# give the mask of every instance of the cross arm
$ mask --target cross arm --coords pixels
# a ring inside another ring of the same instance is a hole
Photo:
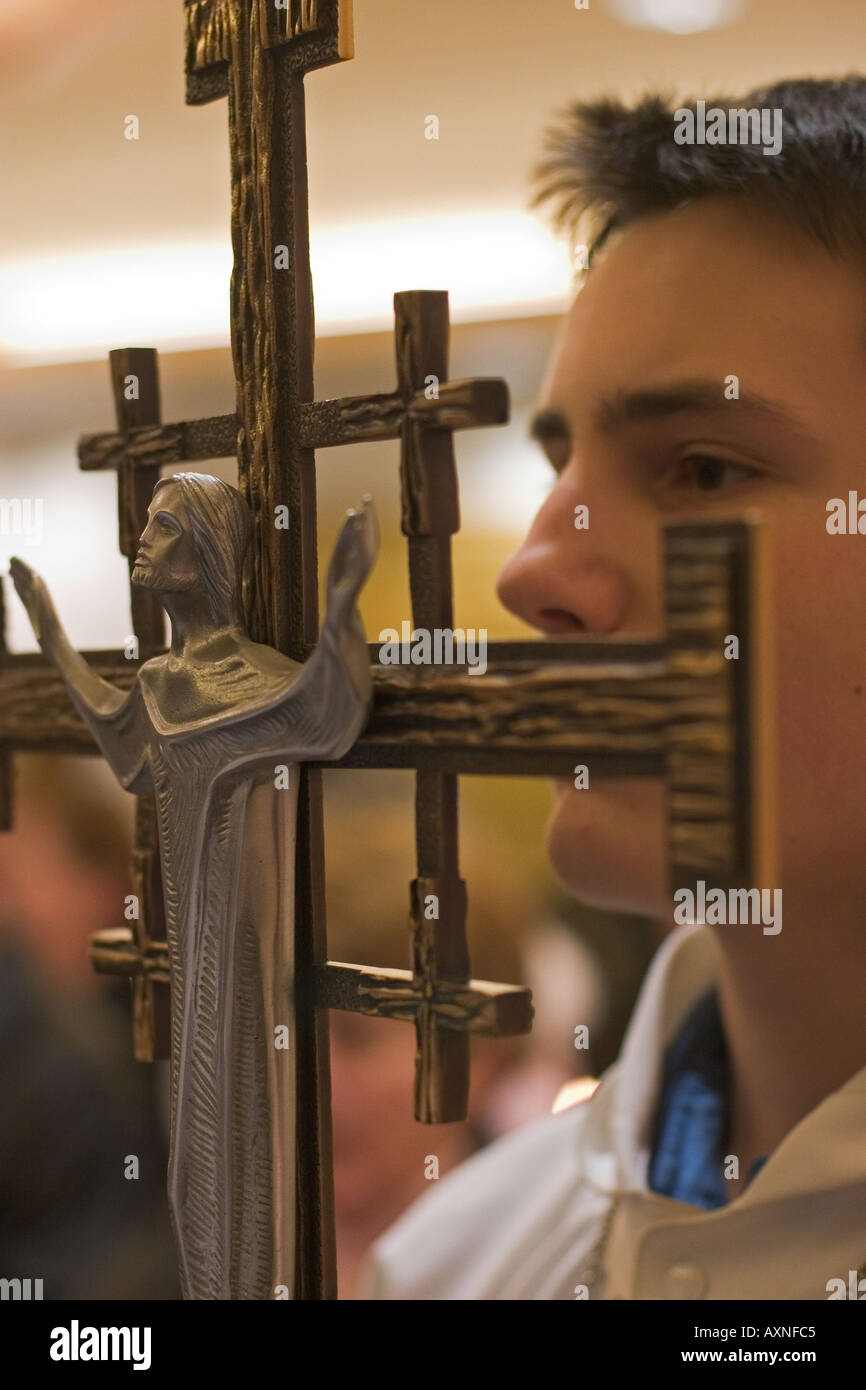
[[[328,400],[302,405],[300,413],[301,439],[305,447],[320,448],[357,442],[400,438],[406,421],[428,429],[458,430],[504,424],[509,418],[509,394],[506,382],[500,378],[476,378],[458,381],[442,381],[438,387],[438,396],[431,399],[423,388],[415,392],[407,403],[400,391]]]
[[[127,926],[102,930],[93,935],[89,958],[97,973],[127,977],[140,975],[155,984],[170,984],[170,971],[167,942],[163,940],[150,940],[143,949],[136,941],[134,933]]]
[[[507,423],[509,407],[507,384],[501,378],[479,378],[440,383],[438,399],[428,399],[423,390],[416,392],[408,406],[399,392],[333,399],[301,405],[299,415],[301,443],[304,448],[322,448],[351,443],[398,439],[407,418],[427,429],[461,430]],[[83,472],[119,468],[125,460],[131,468],[159,468],[170,464],[235,457],[240,421],[234,413],[197,420],[134,428],[125,436],[114,430],[83,435],[78,442],[78,462]]]
[[[192,421],[172,424],[143,426],[131,429],[126,436],[116,431],[86,434],[80,438],[77,451],[79,465],[83,471],[98,471],[111,468],[118,469],[124,464],[134,469],[152,469],[175,463],[234,457],[237,451],[238,417],[230,414]]]
[[[480,980],[452,981],[440,976],[436,981],[435,1008],[438,1023],[443,1027],[487,1037],[515,1036],[530,1033],[534,1013],[528,988]],[[425,997],[411,971],[328,961],[318,976],[317,1000],[321,1007],[402,1021],[413,1020]],[[169,983],[168,945],[163,941],[150,941],[142,951],[129,927],[118,927],[95,933],[91,949],[91,960],[98,973],[128,977],[140,974],[152,983]]]
[[[40,653],[0,655],[0,745],[15,751],[48,751],[73,754],[96,752],[96,747],[86,726],[72,704],[62,679],[55,669]],[[101,650],[81,653],[90,669],[115,687],[128,690],[135,679],[137,663],[126,661],[118,651]]]
[[[552,666],[552,642],[488,644],[488,673],[476,677],[459,667],[400,667],[394,672],[378,664],[378,645],[369,643],[374,692],[373,712],[365,731],[344,759],[313,764],[323,766],[389,767],[454,764],[454,771],[566,775],[577,756],[592,756],[595,766],[634,768],[636,759],[662,769],[666,705],[676,678],[665,674],[658,645],[650,643],[630,662],[620,655],[625,645],[571,642],[564,644]],[[71,752],[93,752],[92,739],[71,705],[61,678],[41,656],[0,655],[0,744],[17,750],[38,747]],[[90,667],[114,686],[128,691],[134,681],[137,665],[116,652],[84,652]]]
[[[186,100],[189,105],[204,104],[228,95],[229,75],[231,14],[224,0],[184,0],[186,29],[186,58],[185,63],[187,79]]]
[[[512,1036],[530,1032],[534,1012],[530,1000],[530,991],[522,987],[477,980],[455,981],[439,975],[436,980],[435,993],[426,1004],[435,1011],[438,1025],[461,1032],[491,1037]],[[403,1021],[413,1020],[425,1001],[423,989],[408,970],[370,967],[339,962],[327,962],[319,975],[319,1001],[326,1007]]]
[[[487,672],[480,676],[456,665],[387,667],[378,663],[379,647],[368,643],[374,694],[372,714],[363,734],[343,759],[311,764],[324,767],[411,767],[447,773],[570,776],[576,763],[586,763],[594,774],[668,777],[673,877],[680,884],[712,872],[719,887],[767,881],[767,873],[755,859],[749,825],[770,801],[772,765],[757,743],[767,704],[768,680],[758,678],[760,656],[768,649],[755,615],[765,564],[748,523],[670,526],[666,539],[666,635],[661,643],[553,638],[537,642],[487,643]],[[73,709],[60,677],[40,656],[0,653],[0,752],[37,748],[92,753],[93,741]],[[134,680],[136,666],[117,653],[86,653],[97,674],[126,690]],[[740,659],[727,661],[724,650],[726,633],[740,635]]]
[[[328,766],[431,768],[453,773],[571,776],[575,761],[590,762],[600,775],[621,773],[663,774],[667,726],[677,697],[693,700],[693,710],[718,728],[711,701],[716,692],[668,669],[660,643],[565,642],[488,642],[486,674],[471,674],[466,666],[373,666],[374,709],[364,733],[344,758]],[[371,659],[376,662],[380,648],[370,643]]]
[[[354,57],[352,0],[289,0],[279,6],[272,0],[250,0],[257,11],[258,40],[263,48],[284,51],[298,74]],[[237,49],[237,38],[232,28],[232,12],[227,0],[185,0],[186,36],[186,102],[193,105],[204,104],[228,95],[231,63]]]

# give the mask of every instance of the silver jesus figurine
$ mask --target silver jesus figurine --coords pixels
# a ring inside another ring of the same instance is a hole
[[[240,492],[215,477],[182,472],[156,484],[131,579],[157,593],[171,620],[171,650],[143,664],[128,694],[97,676],[66,638],[44,581],[17,558],[10,570],[44,655],[57,667],[78,710],[123,787],[134,793],[154,792],[157,810],[171,976],[171,1131],[168,1190],[184,1295],[191,1299],[265,1299],[294,1284],[295,1214],[293,966],[295,830],[299,761],[338,759],[351,747],[367,720],[371,701],[370,659],[355,600],[372,567],[378,544],[375,510],[369,498],[360,512],[349,512],[334,550],[328,576],[327,612],[316,650],[303,665],[247,637],[241,595],[252,535],[252,515]]]

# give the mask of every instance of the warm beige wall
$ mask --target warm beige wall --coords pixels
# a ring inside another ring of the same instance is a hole
[[[113,426],[107,364],[100,362],[0,371],[0,397],[4,402],[0,456],[0,496],[44,497],[45,544],[28,549],[15,537],[0,535],[0,566],[17,550],[56,587],[71,635],[81,646],[120,645],[128,628],[124,565],[117,552],[114,476],[79,473],[74,446],[79,434]],[[527,634],[527,629],[501,607],[493,592],[496,573],[527,526],[547,487],[549,470],[525,436],[526,415],[539,388],[556,329],[554,320],[540,318],[455,327],[452,335],[451,376],[502,375],[508,381],[512,396],[513,422],[502,428],[467,432],[456,437],[464,530],[454,543],[457,624],[488,628],[490,637]],[[380,515],[382,542],[380,561],[363,596],[363,614],[372,641],[380,629],[410,618],[404,539],[399,530],[399,446],[396,441],[319,451],[318,462],[320,530],[323,557],[327,555],[345,509],[372,492]],[[172,420],[220,414],[234,408],[234,389],[229,350],[165,355],[161,363],[163,419]],[[317,347],[316,388],[319,399],[392,389],[395,378],[393,338],[388,334],[322,339]],[[9,591],[10,646],[19,650],[35,645],[16,599]],[[194,465],[234,481],[237,473],[231,461]]]
[[[527,176],[541,129],[551,109],[582,94],[635,93],[652,84],[693,91],[736,88],[783,76],[842,73],[864,61],[866,26],[862,0],[746,0],[743,17],[729,28],[683,37],[626,27],[612,19],[605,0],[590,0],[589,10],[577,11],[569,0],[354,0],[356,49],[354,61],[313,74],[307,82],[311,207],[313,225],[403,214],[524,207]],[[84,0],[52,5],[6,0],[0,7],[0,147],[3,151],[3,207],[10,212],[0,220],[0,259],[142,240],[178,240],[225,235],[227,163],[224,105],[183,109],[181,0]],[[142,139],[134,145],[122,138],[122,117],[132,111],[142,119]],[[430,111],[441,116],[441,138],[434,146],[423,138],[423,118]]]

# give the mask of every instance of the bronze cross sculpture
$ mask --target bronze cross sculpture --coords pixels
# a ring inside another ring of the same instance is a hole
[[[665,632],[655,643],[567,639],[489,644],[487,675],[471,677],[458,667],[378,669],[371,645],[373,710],[366,730],[335,764],[334,755],[303,761],[298,787],[294,943],[296,1206],[293,1297],[335,1297],[327,1028],[329,1007],[413,1021],[418,1035],[415,1116],[428,1124],[465,1116],[469,1035],[526,1032],[532,1019],[527,990],[471,980],[466,939],[466,895],[457,856],[457,776],[474,773],[569,775],[578,761],[597,774],[664,776],[668,786],[670,878],[674,886],[704,875],[720,887],[770,881],[755,852],[765,847],[765,765],[758,751],[757,550],[748,523],[667,527],[665,539]],[[78,452],[82,468],[118,468],[122,550],[131,561],[161,467],[238,454],[239,487],[251,510],[255,568],[246,615],[249,636],[295,662],[312,661],[318,632],[314,450],[356,440],[401,438],[402,529],[408,537],[413,622],[426,630],[452,626],[450,540],[459,523],[452,430],[505,422],[508,408],[504,382],[447,382],[447,295],[421,290],[396,295],[398,385],[390,394],[323,402],[313,401],[313,322],[308,250],[303,80],[306,70],[351,57],[351,5],[329,0],[300,0],[281,10],[264,0],[186,0],[188,99],[195,104],[228,94],[232,166],[232,340],[237,386],[236,412],[213,420],[161,424],[155,354],[139,348],[111,354],[118,433],[83,438]],[[412,767],[416,773],[417,876],[410,887],[411,969],[403,972],[328,961],[324,933],[320,767]],[[135,864],[141,904],[139,920],[93,942],[96,968],[132,975],[135,981],[137,1056],[166,1056],[169,965],[152,799],[140,797]],[[0,774],[10,749],[94,750],[58,678],[40,657],[6,655],[0,641]],[[164,641],[160,610],[146,590],[133,599],[133,625],[142,661],[160,654]],[[100,678],[129,691],[137,677],[136,662],[114,652],[84,654]],[[740,636],[740,661],[724,660],[724,638]],[[286,1296],[260,1277],[250,1297]],[[276,509],[288,506],[288,529],[274,525]],[[428,919],[422,906],[433,894],[439,916]]]
[[[294,1183],[294,847],[299,761],[337,757],[349,748],[367,719],[371,682],[366,643],[354,602],[376,555],[376,527],[371,506],[347,517],[330,566],[326,617],[314,655],[303,665],[248,639],[242,593],[252,531],[250,510],[238,490],[211,476],[182,472],[156,483],[133,569],[133,582],[157,595],[172,619],[170,652],[144,662],[128,694],[95,674],[67,640],[44,582],[19,560],[12,560],[12,575],[45,655],[59,671],[75,705],[125,790],[153,795],[157,813],[171,979],[171,1132],[168,1191],[185,1298],[262,1298],[275,1289],[294,1289],[295,1196]]]

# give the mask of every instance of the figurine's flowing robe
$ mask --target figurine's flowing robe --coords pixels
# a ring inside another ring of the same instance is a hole
[[[158,701],[166,680],[164,656],[144,664],[125,702],[110,716],[75,701],[122,786],[135,793],[154,791],[157,810],[171,978],[171,1130],[168,1189],[185,1298],[274,1298],[276,1284],[294,1288],[294,1149],[293,908],[297,761],[339,758],[349,749],[366,721],[368,702],[355,686],[334,634],[326,624],[315,652],[303,667],[284,659],[284,670],[274,671],[275,654],[268,649],[267,670],[241,653],[206,666],[207,713],[188,723],[176,723]],[[288,786],[278,790],[277,766],[288,767]],[[275,1029],[291,1041],[289,1051],[276,1047]],[[288,1235],[274,1249],[273,1225]],[[272,1123],[273,1111],[286,1116],[281,1125]],[[274,1222],[274,1207],[282,1208],[282,1221]]]

